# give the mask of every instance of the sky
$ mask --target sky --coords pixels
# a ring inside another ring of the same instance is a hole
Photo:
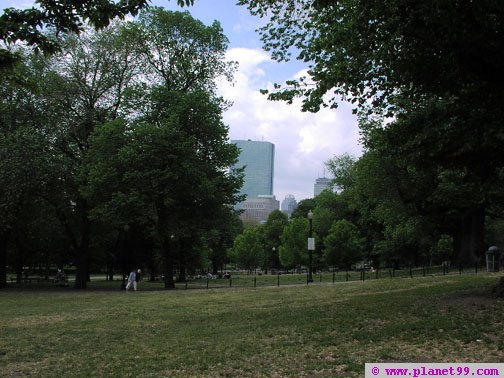
[[[269,101],[258,90],[273,87],[273,83],[282,83],[286,80],[300,76],[307,71],[307,64],[294,60],[284,63],[279,63],[272,60],[267,52],[263,50],[259,35],[255,30],[266,22],[250,15],[245,7],[235,5],[237,0],[196,0],[194,6],[182,9],[178,7],[175,0],[151,0],[151,4],[171,10],[187,10],[196,18],[208,25],[215,20],[220,22],[230,42],[225,58],[238,62],[239,66],[232,83],[222,80],[218,82],[218,93],[234,104],[223,114],[224,122],[229,126],[229,139],[245,139],[270,141],[275,145],[274,194],[281,203],[287,194],[293,194],[297,201],[313,197],[313,189],[316,178],[323,177],[325,168],[324,162],[333,156],[348,153],[356,157],[361,155],[362,149],[358,142],[359,136],[356,116],[351,113],[352,106],[342,102],[337,109],[322,109],[317,113],[301,112],[301,99],[290,105],[280,102]],[[0,0],[0,9],[11,7],[20,8],[33,6],[34,0]],[[331,177],[326,170],[325,175]]]

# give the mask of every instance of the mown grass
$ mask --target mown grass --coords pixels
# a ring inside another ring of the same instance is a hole
[[[504,301],[489,297],[490,287],[496,283],[501,274],[470,275],[391,279],[305,286],[234,289],[155,291],[128,293],[117,291],[96,291],[82,292],[71,290],[32,291],[9,289],[0,292],[0,376],[75,377],[103,376],[110,377],[364,377],[364,363],[370,362],[502,362],[504,358]]]

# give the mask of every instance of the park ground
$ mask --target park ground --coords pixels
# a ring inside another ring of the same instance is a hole
[[[491,289],[503,274],[496,273],[382,279],[376,280],[260,288],[236,288],[201,290],[149,291],[131,293],[115,290],[32,290],[11,288],[0,292],[0,377],[95,377],[363,377],[365,362],[504,362],[504,300],[491,297]]]

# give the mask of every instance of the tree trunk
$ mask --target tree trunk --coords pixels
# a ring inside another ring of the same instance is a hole
[[[86,289],[89,275],[89,250],[90,228],[90,222],[88,218],[88,208],[87,201],[81,199],[78,200],[81,220],[81,233],[79,246],[76,251],[76,270],[75,287],[77,289]]]
[[[181,282],[185,282],[187,277],[186,273],[186,269],[185,266],[180,266],[178,281]]]
[[[0,288],[8,287],[7,282],[7,247],[8,241],[10,234],[10,230],[0,233]]]
[[[173,247],[168,238],[164,236],[163,241],[163,246],[162,246],[165,259],[164,276],[164,289],[175,289],[175,283],[173,278],[174,272],[174,264]]]
[[[470,209],[463,214],[457,225],[457,229],[454,241],[454,246],[457,262],[463,266],[467,266],[472,265],[477,262],[484,251],[484,232],[485,214],[484,209]]]

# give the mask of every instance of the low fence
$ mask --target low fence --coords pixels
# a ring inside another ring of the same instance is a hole
[[[294,286],[328,283],[337,283],[355,281],[365,281],[378,279],[411,278],[430,276],[474,274],[479,274],[485,272],[485,267],[480,265],[468,266],[442,266],[435,266],[398,269],[386,268],[374,270],[352,270],[346,271],[342,270],[329,272],[316,272],[312,274],[312,281],[308,280],[310,275],[302,273],[266,274],[259,275],[239,273],[232,273],[230,278],[210,278],[206,277],[189,279],[185,281],[175,283],[177,289],[185,290],[196,289],[213,289],[240,288]],[[89,287],[93,289],[116,290],[121,288],[121,279],[107,280],[101,275],[92,275]],[[61,286],[53,280],[42,280],[37,277],[28,277],[18,284],[11,274],[7,281],[15,286],[42,287]],[[162,290],[164,285],[163,280],[151,281],[144,280],[139,285],[139,290],[145,291],[154,290]],[[75,277],[70,276],[65,286]]]
[[[387,269],[349,271],[317,272],[312,274],[312,282],[307,274],[250,275],[232,275],[231,278],[207,278],[193,279],[177,283],[176,287],[182,289],[208,289],[234,287],[257,287],[274,286],[299,285],[305,285],[321,283],[333,283],[355,281],[364,281],[376,279],[397,278],[410,278],[430,276],[450,275],[475,274],[485,272],[484,266],[475,265],[470,267],[456,266],[458,267],[440,266],[421,267],[401,269],[385,268]]]

